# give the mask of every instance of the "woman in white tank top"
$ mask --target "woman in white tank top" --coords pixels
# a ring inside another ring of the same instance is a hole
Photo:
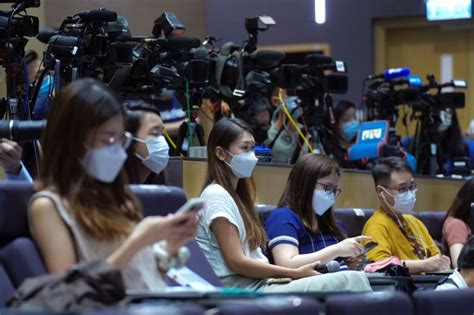
[[[159,289],[165,286],[151,250],[151,244],[161,240],[167,240],[168,244],[167,251],[172,255],[176,255],[181,245],[194,237],[197,221],[193,214],[170,215],[166,217],[149,217],[142,219],[141,210],[137,200],[127,188],[127,177],[121,169],[127,156],[125,151],[131,140],[124,130],[124,112],[121,105],[104,84],[92,79],[83,79],[74,82],[65,87],[53,102],[48,115],[48,121],[43,140],[43,157],[37,193],[31,198],[29,210],[29,222],[32,235],[38,246],[48,270],[54,273],[61,272],[78,262],[100,259],[104,259],[114,266],[122,270],[126,287],[130,289]]]

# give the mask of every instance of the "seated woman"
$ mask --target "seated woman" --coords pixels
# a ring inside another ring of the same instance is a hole
[[[38,192],[31,198],[28,217],[32,235],[38,246],[49,272],[59,273],[79,262],[101,259],[122,270],[127,289],[159,289],[166,286],[157,267],[163,268],[175,259],[164,259],[157,262],[151,250],[151,245],[161,240],[166,240],[168,253],[179,260],[180,246],[194,237],[197,225],[196,217],[192,214],[171,215],[164,217],[148,217],[143,219],[138,200],[127,188],[126,175],[122,168],[127,157],[126,150],[130,140],[126,133],[123,107],[103,84],[93,79],[83,79],[74,82],[65,87],[54,100],[48,115],[48,121],[43,140],[43,157]]]
[[[215,272],[225,286],[253,289],[265,292],[283,292],[320,291],[324,290],[367,291],[371,290],[367,279],[362,273],[351,271],[320,275],[313,269],[320,263],[314,260],[295,268],[289,268],[269,264],[268,260],[262,252],[262,247],[266,247],[266,236],[257,214],[254,204],[254,191],[249,178],[258,160],[252,150],[255,143],[251,130],[247,124],[239,119],[223,118],[214,127],[210,134],[207,148],[208,158],[208,168],[205,187],[200,197],[207,201],[207,207],[201,214],[196,239]],[[291,278],[289,279],[273,279],[275,278]]]
[[[355,104],[346,100],[340,100],[334,108],[335,127],[336,125],[335,135],[338,140],[331,144],[335,147],[330,150],[333,156],[339,164],[346,168],[351,168],[356,167],[355,163],[345,159],[348,148],[353,145],[356,138],[360,123],[357,118]]]
[[[315,154],[305,154],[294,166],[289,176],[286,187],[278,204],[279,208],[272,211],[266,221],[265,226],[269,240],[269,248],[275,264],[286,267],[295,268],[314,261],[319,261],[324,264],[337,258],[356,257],[362,254],[364,248],[359,242],[372,239],[368,237],[360,236],[352,238],[347,238],[335,222],[332,208],[336,197],[342,192],[337,186],[341,173],[336,161],[327,156]]]
[[[446,252],[449,253],[453,267],[458,268],[458,257],[463,246],[468,240],[472,233],[471,229],[470,210],[471,205],[474,201],[474,179],[470,179],[469,181],[465,182],[459,191],[449,209],[444,220],[442,232],[443,240],[443,246]]]
[[[471,157],[471,151],[474,151],[472,147],[474,144],[464,137],[460,127],[457,115],[456,110],[449,108],[439,111],[439,117],[435,121],[438,133],[437,136],[439,141],[437,158],[438,168],[437,173],[447,175],[451,175],[453,171],[453,159],[460,158],[468,158],[471,162],[474,162],[474,157]],[[424,147],[422,145],[418,148],[415,147],[415,136],[401,138],[401,145],[411,153],[419,155],[429,150],[421,151]],[[429,159],[420,158],[421,161],[419,166],[417,166],[421,174],[430,174],[431,163]],[[417,150],[422,152],[415,152]]]
[[[125,163],[125,168],[131,183],[136,184],[166,184],[166,179],[163,170],[167,167],[169,156],[169,146],[163,134],[164,126],[161,118],[157,109],[143,101],[130,102],[125,105],[126,121],[126,129],[133,137],[133,141],[127,151],[128,157]]]

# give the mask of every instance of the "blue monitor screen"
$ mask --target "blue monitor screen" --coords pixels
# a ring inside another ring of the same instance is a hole
[[[468,19],[472,17],[472,0],[426,0],[426,12],[427,20],[432,21],[442,20],[463,19]]]

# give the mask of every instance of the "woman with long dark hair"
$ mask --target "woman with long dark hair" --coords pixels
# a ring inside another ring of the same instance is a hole
[[[172,258],[177,255],[181,246],[194,237],[197,221],[193,214],[170,215],[166,217],[148,217],[144,219],[137,199],[127,188],[127,177],[122,168],[127,157],[126,149],[131,139],[125,131],[124,109],[120,103],[104,84],[92,79],[83,79],[74,82],[65,87],[54,100],[48,115],[48,122],[43,139],[43,155],[41,171],[36,193],[30,201],[28,218],[32,235],[38,246],[49,272],[59,273],[79,262],[101,259],[105,259],[112,265],[122,270],[126,287],[130,289],[159,289],[166,286],[157,267],[165,265],[163,261],[156,261],[151,249],[151,245],[161,240],[167,240],[166,250]]]
[[[169,147],[167,141],[164,136],[164,124],[157,109],[143,101],[134,101],[125,104],[126,124],[126,129],[131,135],[133,140],[130,145],[127,151],[128,157],[125,163],[125,168],[131,183],[136,184],[166,184],[166,178],[164,172],[169,160]]]
[[[443,223],[442,236],[443,234],[443,245],[446,252],[449,253],[453,267],[458,267],[457,263],[460,252],[463,246],[472,234],[471,227],[471,221],[470,214],[471,204],[474,203],[474,179],[470,179],[469,181],[465,182],[454,199],[447,213]]]
[[[326,263],[336,258],[357,257],[363,253],[363,247],[360,242],[371,238],[362,236],[347,239],[340,227],[336,224],[332,208],[337,196],[341,193],[338,183],[341,175],[341,171],[336,161],[327,156],[316,154],[305,154],[294,166],[289,176],[286,187],[278,204],[278,209],[274,210],[268,217],[265,224],[265,228],[269,237],[269,248],[275,264],[287,267],[297,267],[316,260]]]
[[[217,275],[225,286],[254,289],[266,292],[315,291],[327,290],[364,291],[370,290],[367,278],[360,272],[343,272],[324,275],[320,275],[313,269],[320,263],[315,260],[297,268],[290,268],[271,265],[261,250],[266,247],[267,239],[254,205],[255,190],[250,178],[257,161],[253,149],[255,141],[250,128],[246,123],[238,119],[223,118],[214,127],[210,134],[207,148],[208,158],[208,171],[201,197],[206,200],[207,206],[201,215],[196,239]],[[287,280],[274,278],[290,278]]]

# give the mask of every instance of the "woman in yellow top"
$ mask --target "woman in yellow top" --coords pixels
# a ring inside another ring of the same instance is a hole
[[[367,222],[364,227],[362,234],[373,238],[379,245],[367,253],[367,259],[375,261],[383,260],[393,255],[400,258],[410,270],[411,273],[430,272],[450,269],[450,261],[449,257],[442,255],[423,223],[412,215],[416,199],[417,186],[414,180],[412,170],[403,159],[396,157],[391,157],[379,160],[372,171],[377,194],[380,200],[380,207]]]

